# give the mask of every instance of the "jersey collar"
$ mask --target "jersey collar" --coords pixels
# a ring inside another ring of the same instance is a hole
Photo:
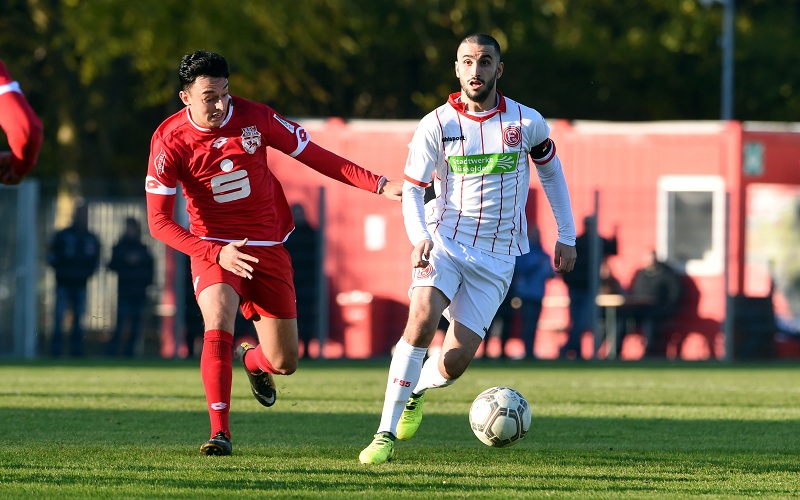
[[[466,106],[460,99],[461,93],[457,92],[449,95],[448,102],[458,113],[474,121],[484,121],[489,119],[498,113],[502,113],[506,111],[506,102],[504,97],[501,92],[497,89],[498,101],[499,99],[498,105],[493,111],[484,115],[478,116],[471,114],[466,111]]]

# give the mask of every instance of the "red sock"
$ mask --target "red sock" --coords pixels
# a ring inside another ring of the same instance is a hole
[[[278,374],[277,371],[264,355],[260,345],[258,345],[253,349],[248,350],[244,358],[245,367],[252,373],[267,372],[273,374]]]
[[[211,437],[221,430],[230,438],[229,421],[229,410],[231,397],[232,375],[232,345],[233,335],[222,330],[210,330],[205,332],[200,366],[202,379],[206,396],[211,426]]]

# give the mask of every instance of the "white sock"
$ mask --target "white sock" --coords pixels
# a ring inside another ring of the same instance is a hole
[[[396,436],[397,423],[414,387],[419,379],[423,361],[427,348],[423,347],[414,347],[401,338],[396,347],[390,366],[381,420],[377,432],[389,432]]]
[[[452,385],[457,379],[448,380],[440,372],[438,367],[441,354],[439,354],[429,357],[425,362],[422,368],[420,377],[412,392],[418,395],[423,393],[428,389],[443,387]]]

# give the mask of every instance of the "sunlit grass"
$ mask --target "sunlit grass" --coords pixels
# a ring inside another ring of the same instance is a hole
[[[235,364],[231,422],[235,455],[228,457],[203,457],[197,451],[210,432],[197,362],[182,361],[113,362],[92,360],[68,362],[0,362],[0,417],[5,424],[5,439],[0,456],[0,498],[124,497],[129,498],[265,498],[354,498],[512,498],[535,497],[579,498],[748,497],[786,498],[800,495],[800,365],[762,365],[537,363],[477,361],[453,387],[428,393],[424,423],[412,441],[398,442],[396,460],[381,467],[358,464],[358,451],[369,443],[380,417],[388,360],[359,362],[321,361],[303,363],[295,376],[278,378],[279,402],[265,410],[251,397],[246,378]],[[534,412],[531,432],[521,443],[501,451],[483,446],[472,434],[466,419],[470,403],[481,390],[494,385],[514,386],[528,398]]]

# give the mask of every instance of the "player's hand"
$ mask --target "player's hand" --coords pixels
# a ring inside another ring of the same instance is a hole
[[[12,153],[9,151],[0,151],[0,184],[9,185],[14,185],[19,184],[22,180],[22,176],[17,175],[13,170],[11,163],[12,157]]]
[[[220,252],[217,260],[219,265],[225,269],[237,275],[248,279],[252,279],[253,268],[248,262],[258,263],[258,258],[252,256],[242,252],[239,249],[247,244],[247,237],[243,240],[230,243],[224,246]]]
[[[403,180],[389,180],[384,185],[382,190],[380,194],[385,195],[389,200],[400,201],[402,198],[402,192]]]
[[[557,241],[555,246],[554,257],[555,273],[564,274],[572,271],[574,267],[577,257],[576,247],[574,246],[567,245]]]
[[[415,247],[411,254],[411,263],[413,268],[426,268],[429,264],[430,254],[434,245],[431,240],[421,240]]]

